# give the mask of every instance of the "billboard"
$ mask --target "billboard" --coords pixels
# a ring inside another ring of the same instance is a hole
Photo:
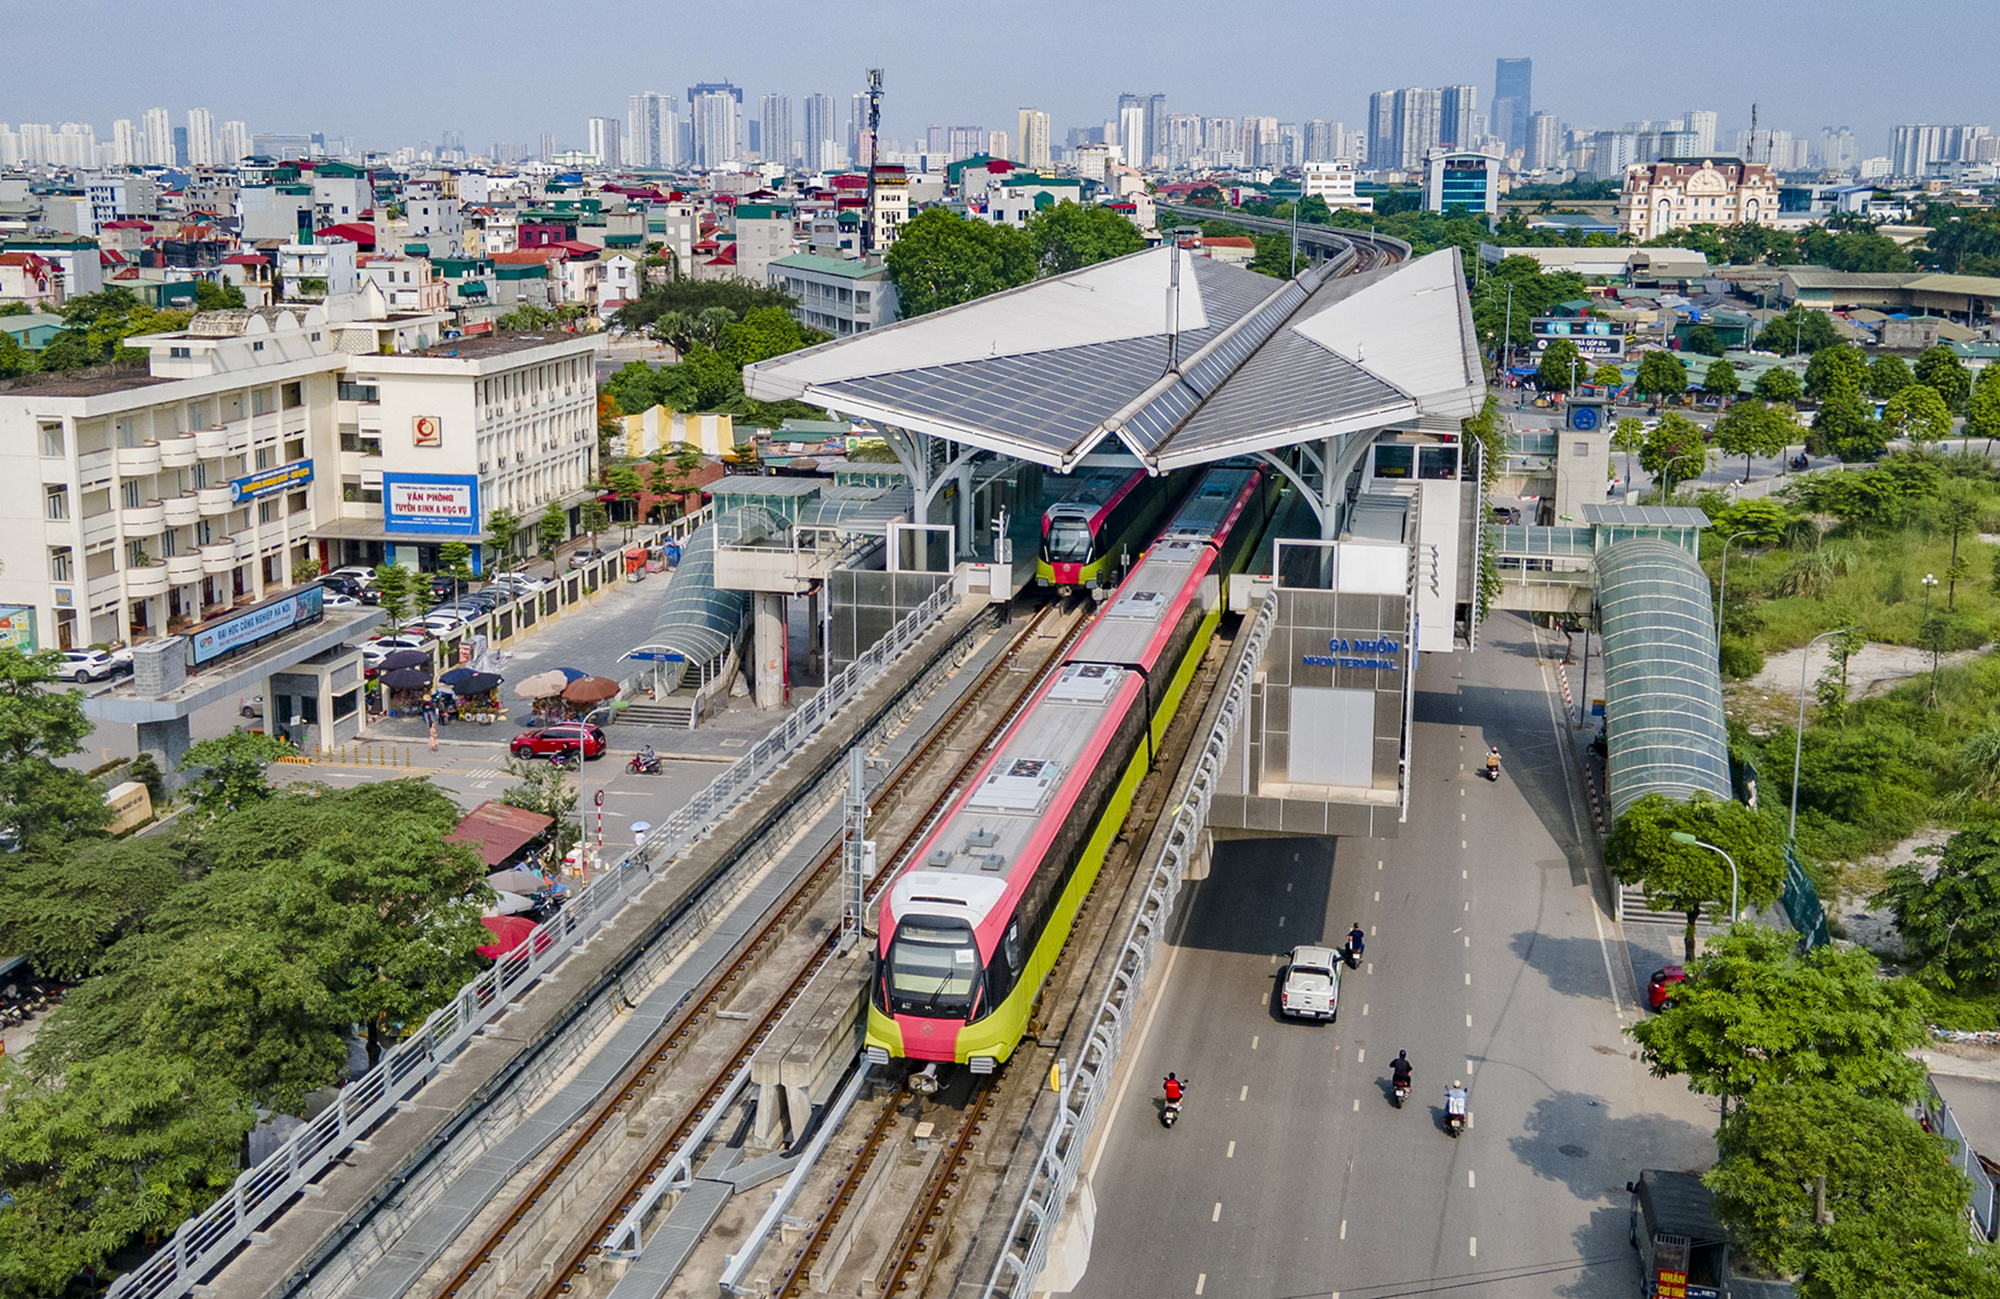
[[[28,654],[37,653],[36,624],[36,610],[33,606],[11,605],[0,605],[0,646],[11,647]]]
[[[477,476],[384,473],[382,481],[385,523],[390,532],[424,532],[451,535],[475,535],[480,525]]]
[[[310,483],[313,478],[313,460],[306,459],[230,480],[231,504],[242,504]]]
[[[277,599],[223,617],[189,631],[189,663],[197,666],[288,631],[302,624],[318,620],[323,614],[324,590],[314,583]]]

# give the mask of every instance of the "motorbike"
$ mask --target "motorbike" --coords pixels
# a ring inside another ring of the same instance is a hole
[[[1392,1104],[1400,1110],[1408,1097],[1411,1089],[1409,1083],[1398,1083],[1393,1085],[1392,1094]]]
[[[1500,774],[1501,764],[1497,755],[1490,755],[1484,769],[1486,777],[1492,782],[1497,784]]]
[[[630,774],[658,774],[661,769],[661,759],[656,755],[642,755],[635,755],[627,764],[626,771]]]
[[[1467,1126],[1467,1108],[1464,1100],[1447,1096],[1445,1124],[1448,1135],[1455,1139],[1461,1135]]]
[[[1171,1129],[1177,1122],[1185,1095],[1186,1084],[1182,1083],[1182,1099],[1166,1099],[1161,1114],[1161,1123],[1164,1128]]]

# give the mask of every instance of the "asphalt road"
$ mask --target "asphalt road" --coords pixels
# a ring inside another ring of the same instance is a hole
[[[1398,840],[1246,840],[1218,846],[1211,876],[1190,892],[1181,936],[1163,961],[1100,1145],[1084,1164],[1097,1202],[1093,1256],[1075,1293],[1095,1299],[1136,1295],[1325,1296],[1365,1299],[1447,1292],[1471,1296],[1631,1296],[1639,1282],[1623,1185],[1644,1167],[1699,1168],[1712,1161],[1713,1110],[1678,1083],[1650,1078],[1620,1031],[1635,1018],[1632,959],[1591,882],[1600,870],[1547,669],[1524,622],[1509,616],[1489,622],[1478,654],[1428,658],[1420,669],[1411,817]],[[1338,942],[1356,919],[1370,932],[1364,968],[1347,976],[1337,1025],[1295,1024],[1274,1013],[1280,954],[1301,941]],[[1441,1130],[1442,1090],[1457,1076],[1470,1084],[1473,1128],[1455,1142]],[[1157,1124],[1158,1080],[1172,1068],[1192,1082],[1181,1122],[1170,1132]],[[1416,1065],[1415,1092],[1401,1112],[1389,1105],[1387,1070],[1399,1048]],[[1507,768],[1497,787],[1475,773],[1488,742],[1500,744]]]

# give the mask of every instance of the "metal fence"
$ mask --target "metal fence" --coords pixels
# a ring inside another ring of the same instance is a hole
[[[1249,709],[1254,679],[1277,618],[1277,596],[1271,593],[1258,608],[1237,667],[1226,686],[1220,713],[1197,756],[1195,770],[1110,974],[1107,987],[1075,1064],[1063,1068],[1058,1110],[983,1294],[1018,1299],[1030,1293],[1046,1261],[1099,1111],[1110,1092],[1118,1061],[1185,874],[1198,851],[1213,793],[1233,741]]]
[[[340,1089],[336,1103],[296,1131],[283,1147],[240,1176],[230,1190],[202,1213],[182,1223],[169,1242],[111,1287],[118,1299],[171,1299],[184,1294],[274,1217],[350,1145],[419,1088],[482,1029],[654,879],[653,872],[710,831],[788,757],[819,733],[840,707],[874,683],[900,655],[922,638],[956,602],[949,584],[897,624],[883,640],[839,675],[667,821],[660,832],[576,892],[570,902],[381,1057],[378,1064]]]
[[[2000,1210],[2000,1188],[1989,1174],[1959,1124],[1956,1116],[1931,1082],[1919,1104],[1919,1117],[1925,1120],[1930,1131],[1944,1139],[1950,1147],[1952,1161],[1969,1180],[1971,1193],[1969,1208],[1976,1227],[1985,1239],[1993,1240],[1996,1233],[1996,1210]]]

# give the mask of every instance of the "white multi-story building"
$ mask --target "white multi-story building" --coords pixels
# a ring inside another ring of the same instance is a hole
[[[234,167],[244,158],[251,154],[251,137],[246,123],[240,120],[231,120],[223,123],[219,140],[218,166]]]
[[[1717,163],[1658,162],[1627,167],[1618,208],[1619,233],[1641,240],[1656,238],[1681,228],[1698,224],[1775,224],[1779,209],[1777,189],[1768,166],[1731,161]]]
[[[144,155],[142,162],[154,166],[173,166],[176,161],[173,143],[170,116],[164,106],[148,109],[142,119]]]
[[[341,240],[310,244],[285,244],[277,252],[277,271],[286,299],[308,299],[337,298],[354,294],[359,289],[358,246]]]
[[[1051,127],[1049,113],[1038,109],[1022,108],[1017,111],[1017,138],[1019,145],[1020,163],[1030,170],[1046,170],[1051,164]],[[1197,123],[1197,143],[1199,130]]]
[[[190,108],[187,113],[188,164],[192,166],[217,166],[217,134],[211,110],[205,108]]]
[[[654,92],[643,92],[629,96],[625,162],[632,166],[648,168],[666,168],[678,163],[679,125],[677,101],[674,97]]]
[[[770,285],[784,289],[797,305],[792,312],[802,325],[840,337],[868,331],[897,321],[899,313],[897,294],[882,262],[796,253],[769,263],[766,272]]]
[[[615,118],[594,116],[587,120],[587,151],[596,157],[600,165],[610,168],[617,168],[624,164],[619,122]]]
[[[1356,165],[1348,159],[1305,163],[1302,174],[1303,197],[1320,197],[1330,208],[1372,212],[1373,198],[1356,194]]]
[[[113,122],[113,137],[110,164],[117,167],[128,167],[138,165],[141,161],[141,146],[139,136],[131,119],[119,119]]]

